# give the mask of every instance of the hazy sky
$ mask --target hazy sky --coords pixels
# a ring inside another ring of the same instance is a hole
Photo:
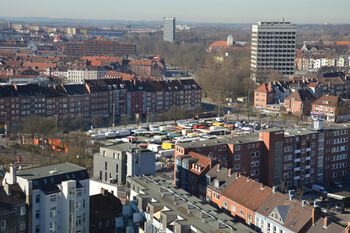
[[[284,18],[289,21],[297,23],[350,23],[350,0],[0,0],[0,16],[15,17],[33,17],[73,18],[96,19],[115,19],[138,20],[161,20],[163,16],[176,16],[178,20],[205,22],[249,23],[261,20],[278,20]]]

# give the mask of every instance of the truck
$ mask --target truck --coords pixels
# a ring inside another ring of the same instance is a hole
[[[321,193],[325,196],[327,196],[327,192],[325,188],[322,186],[317,184],[313,184],[312,186],[312,190],[316,191],[317,192]]]

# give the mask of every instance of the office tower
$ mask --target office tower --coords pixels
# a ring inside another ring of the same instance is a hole
[[[276,71],[283,75],[289,75],[294,73],[295,67],[294,63],[296,50],[296,34],[297,30],[296,25],[284,21],[280,22],[260,22],[252,26],[252,34],[251,57],[251,78],[253,82],[259,81],[260,77],[270,71]]]
[[[164,17],[163,20],[163,39],[164,41],[173,42],[175,41],[175,29],[176,25],[175,21],[176,21],[175,17]]]
[[[6,174],[3,183],[4,187],[7,184],[11,185],[18,184],[20,193],[25,197],[28,208],[28,232],[38,233],[57,232],[55,233],[89,232],[89,176],[85,168],[69,163],[58,164],[21,170],[16,170],[14,166]]]

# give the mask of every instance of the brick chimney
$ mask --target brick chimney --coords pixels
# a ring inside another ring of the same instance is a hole
[[[312,209],[312,225],[316,225],[315,224],[317,220],[317,216],[316,213],[317,215],[316,210],[314,206]]]

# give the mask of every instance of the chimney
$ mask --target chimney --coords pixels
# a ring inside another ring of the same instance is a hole
[[[328,217],[324,217],[323,225],[323,229],[327,229],[328,225]]]
[[[272,193],[275,194],[277,190],[277,186],[273,186],[272,189]]]
[[[11,164],[10,167],[10,171],[9,175],[10,175],[8,179],[7,178],[7,183],[11,185],[15,184],[17,183],[16,178],[16,169],[15,165]]]
[[[228,177],[231,177],[232,173],[232,171],[230,167],[228,170]]]
[[[312,225],[315,225],[316,219],[316,210],[313,206],[312,211]]]
[[[102,187],[100,191],[103,196],[106,196],[108,192],[108,190],[103,188]]]
[[[302,200],[302,207],[305,207],[306,203],[306,200]]]
[[[220,164],[218,164],[217,167],[217,172],[221,171],[220,170]]]
[[[289,194],[289,200],[292,201],[293,199],[293,194]]]

